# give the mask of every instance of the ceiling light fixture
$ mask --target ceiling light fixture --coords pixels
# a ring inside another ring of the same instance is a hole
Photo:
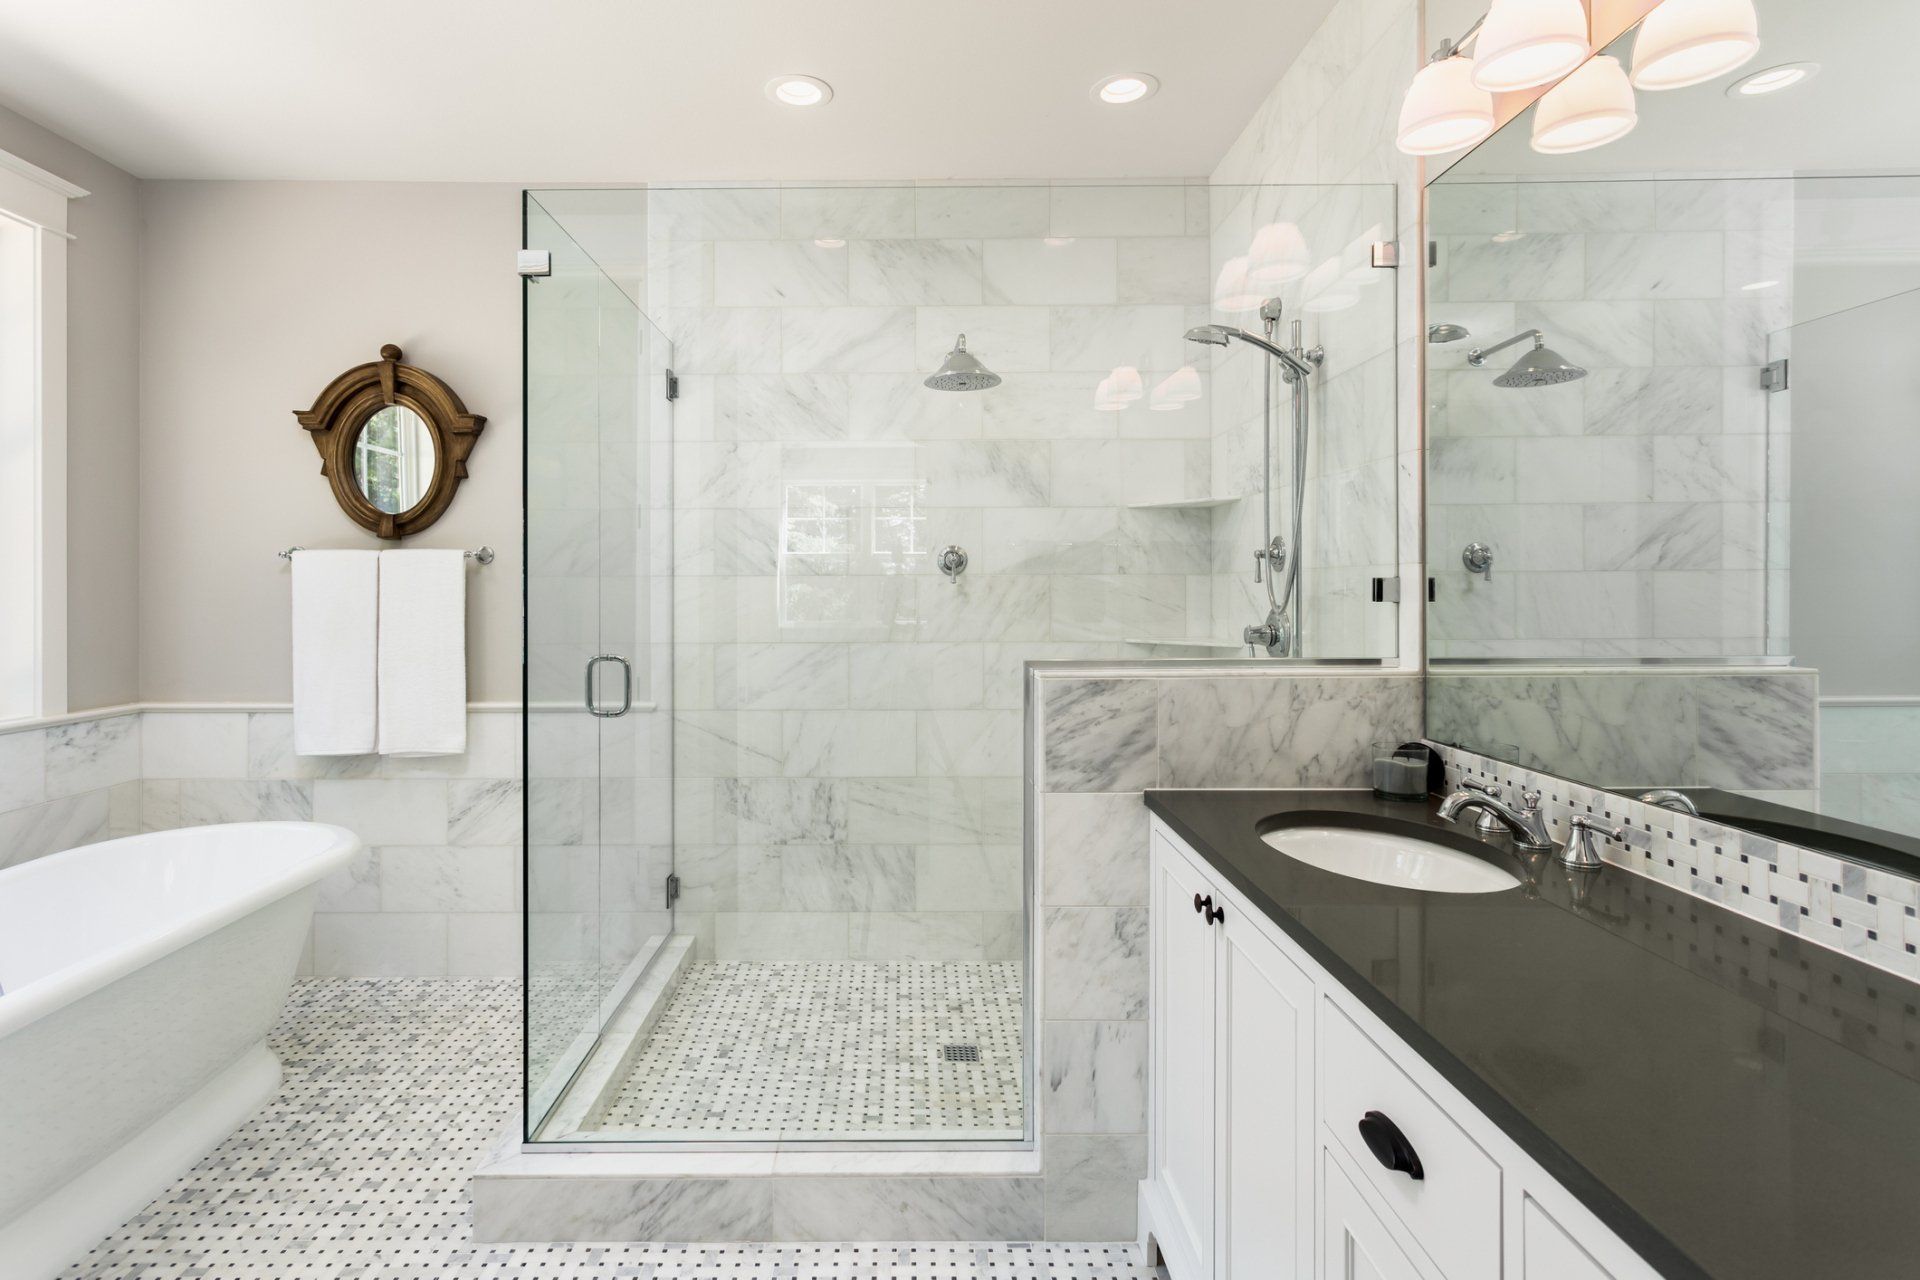
[[[1457,44],[1449,40],[1415,76],[1404,97],[1397,124],[1396,145],[1402,153],[1418,156],[1439,155],[1472,147],[1492,134],[1495,123],[1492,94],[1472,83],[1473,60],[1457,53]]]
[[[1559,79],[1577,67],[1591,52],[1586,11],[1580,0],[1493,0],[1475,42],[1471,76],[1474,86],[1490,92],[1505,92],[1534,87]]]
[[[1160,83],[1156,77],[1144,72],[1132,72],[1109,76],[1095,83],[1090,93],[1098,101],[1111,105],[1124,105],[1144,100],[1157,92]]]
[[[1625,136],[1638,122],[1633,86],[1617,58],[1601,54],[1588,60],[1534,103],[1531,147],[1542,154],[1569,154],[1599,147]]]
[[[784,74],[773,77],[764,86],[765,95],[772,101],[785,106],[808,107],[823,105],[832,99],[833,90],[825,81],[812,76],[793,74]]]
[[[1765,95],[1798,85],[1816,74],[1821,66],[1818,62],[1795,62],[1767,68],[1734,81],[1725,91],[1729,97],[1747,97]]]
[[[1736,69],[1752,58],[1759,48],[1758,20],[1752,0],[1664,0],[1641,21],[1635,37],[1631,82],[1635,88],[1652,92],[1696,85]]]

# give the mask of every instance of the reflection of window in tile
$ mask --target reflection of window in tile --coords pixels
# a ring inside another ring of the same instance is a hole
[[[921,502],[925,485],[917,483],[875,487],[872,524],[872,552],[876,560],[887,558],[893,562],[894,571],[903,571],[911,567],[911,558],[926,554],[924,531],[926,518]]]
[[[855,523],[860,495],[858,486],[828,483],[787,485],[782,530],[782,555],[832,555],[849,556],[854,553]]]
[[[777,591],[779,622],[782,627],[889,628],[914,621],[912,584],[901,578],[925,552],[924,482],[892,479],[795,481],[785,486],[781,525]]]

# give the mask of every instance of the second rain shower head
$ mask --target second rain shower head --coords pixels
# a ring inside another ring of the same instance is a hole
[[[990,371],[966,349],[966,339],[964,333],[958,335],[955,348],[951,351],[939,370],[924,380],[924,386],[937,391],[973,391],[987,389],[1001,384],[1000,376]]]
[[[1471,335],[1465,326],[1445,322],[1430,324],[1427,328],[1427,342],[1435,344],[1449,343],[1465,339]]]
[[[1531,338],[1534,345],[1505,372],[1493,379],[1493,385],[1502,388],[1530,388],[1561,384],[1586,377],[1588,370],[1574,364],[1544,344],[1544,336],[1539,329],[1529,329],[1489,348],[1475,348],[1466,355],[1468,364],[1476,368],[1484,366],[1489,356],[1505,348]]]

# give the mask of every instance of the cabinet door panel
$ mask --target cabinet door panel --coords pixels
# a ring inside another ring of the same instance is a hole
[[[1324,1247],[1320,1280],[1422,1280],[1421,1276],[1350,1181],[1337,1160],[1323,1149],[1321,1154],[1322,1186],[1322,1216]]]
[[[1311,980],[1248,920],[1232,912],[1224,923],[1217,1004],[1219,1012],[1219,1141],[1221,1145],[1217,1276],[1232,1280],[1265,1280],[1276,1275],[1306,1276],[1311,1273],[1313,1236],[1312,1164],[1314,1149],[1311,1081],[1314,989]]]
[[[1611,1280],[1610,1274],[1578,1243],[1529,1195],[1522,1199],[1522,1257],[1519,1271],[1521,1280]]]
[[[1211,886],[1165,841],[1155,837],[1153,914],[1154,1174],[1177,1221],[1159,1224],[1162,1233],[1179,1232],[1179,1242],[1161,1241],[1195,1260],[1199,1280],[1212,1275],[1214,1247],[1215,995],[1217,930],[1193,909],[1193,898],[1210,894]]]

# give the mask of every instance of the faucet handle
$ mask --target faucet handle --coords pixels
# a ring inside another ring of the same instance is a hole
[[[1543,793],[1537,789],[1529,789],[1523,787],[1520,792],[1521,803],[1520,807],[1522,814],[1533,814],[1539,811]]]
[[[1627,834],[1624,827],[1613,825],[1589,814],[1574,814],[1568,818],[1568,837],[1559,859],[1566,866],[1584,869],[1597,869],[1603,864],[1594,842],[1595,835],[1622,842]]]

